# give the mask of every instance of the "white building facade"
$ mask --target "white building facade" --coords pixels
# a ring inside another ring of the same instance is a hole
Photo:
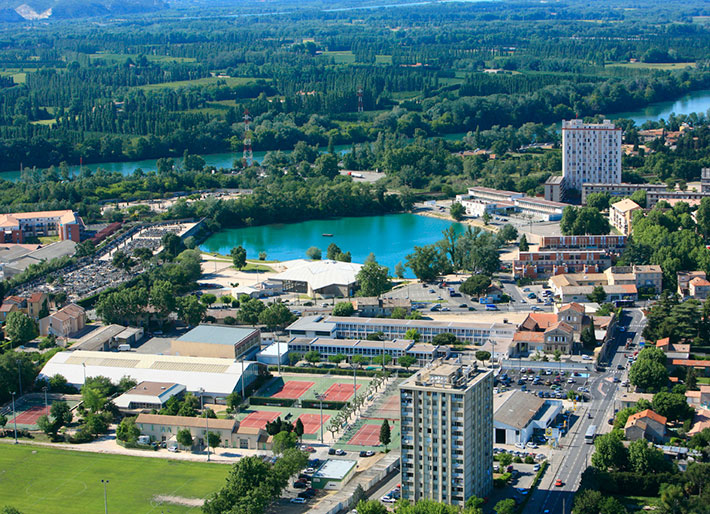
[[[621,154],[622,130],[607,119],[602,124],[594,124],[584,123],[580,118],[562,122],[562,138],[563,172],[564,182],[567,189],[573,188],[581,192],[583,183],[610,183],[617,184],[621,182]]]

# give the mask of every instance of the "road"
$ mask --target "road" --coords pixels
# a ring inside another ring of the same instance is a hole
[[[633,337],[636,349],[645,321],[639,309],[628,309],[617,327],[624,327],[624,331],[617,328],[614,345],[610,351],[612,357],[606,372],[597,375],[591,379],[590,385],[592,401],[582,405],[569,433],[560,440],[561,447],[552,452],[550,467],[543,478],[540,485],[526,506],[524,513],[531,514],[547,513],[556,514],[566,514],[571,512],[575,492],[579,487],[582,473],[589,463],[594,445],[586,444],[584,438],[589,425],[596,425],[598,434],[608,432],[612,429],[607,420],[613,417],[615,408],[615,396],[620,384],[613,381],[616,378],[624,380],[627,370],[619,371],[616,366],[626,365],[626,353],[623,349],[627,338]],[[562,487],[557,487],[553,484],[559,479],[562,483]]]

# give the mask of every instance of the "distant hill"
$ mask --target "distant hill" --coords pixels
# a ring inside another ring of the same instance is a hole
[[[164,0],[0,0],[0,22],[19,22],[27,20],[75,19],[88,17],[150,12],[165,9],[169,6]]]

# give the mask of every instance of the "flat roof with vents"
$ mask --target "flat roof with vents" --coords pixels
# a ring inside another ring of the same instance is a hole
[[[123,376],[128,376],[139,382],[165,382],[183,384],[188,391],[196,392],[203,388],[206,394],[227,395],[236,389],[242,376],[242,363],[231,359],[110,352],[100,352],[79,350],[59,352],[49,360],[40,373],[40,377],[48,378],[56,374],[62,374],[70,384],[81,386],[84,382],[84,377],[105,376],[117,384]],[[248,384],[257,374],[258,363],[246,360],[243,364]]]

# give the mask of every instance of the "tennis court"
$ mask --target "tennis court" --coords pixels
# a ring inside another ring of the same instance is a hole
[[[334,383],[328,388],[324,394],[324,400],[333,401],[346,401],[350,399],[353,395],[353,384],[349,383]],[[359,390],[361,386],[359,383],[356,387],[356,390]]]
[[[381,425],[377,424],[364,424],[347,443],[348,445],[367,446],[379,446],[379,437]]]
[[[20,413],[14,418],[8,421],[8,425],[16,423],[19,425],[36,425],[38,418],[45,414],[49,415],[49,409],[43,405],[41,406],[33,406],[24,411]]]
[[[314,382],[293,380],[285,382],[282,389],[271,396],[275,398],[298,399],[299,398],[314,385]]]
[[[319,414],[303,414],[297,419],[300,419],[304,427],[304,434],[314,434],[318,432],[320,428],[320,421],[321,419]],[[323,414],[323,423],[324,425],[329,421],[330,415]]]
[[[265,428],[266,423],[274,420],[281,415],[281,411],[253,411],[240,422],[240,426],[244,427],[261,428],[261,429]]]
[[[369,419],[379,419],[398,420],[400,416],[400,399],[398,393],[388,397],[379,405],[374,409],[370,415],[366,416]]]
[[[59,399],[48,398],[48,408],[45,407],[45,399],[40,395],[29,394],[16,400],[15,405],[15,417],[13,417],[13,410],[9,408],[0,413],[6,415],[8,419],[7,426],[17,424],[18,428],[31,429],[37,429],[37,420],[43,415],[49,415],[49,411],[53,402]],[[64,400],[71,408],[78,403],[76,400]]]

